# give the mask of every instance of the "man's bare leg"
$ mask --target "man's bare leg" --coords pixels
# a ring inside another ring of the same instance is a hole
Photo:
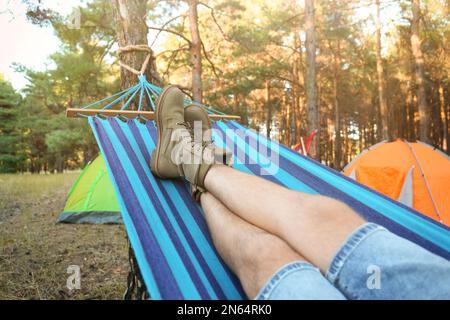
[[[343,203],[328,197],[317,195],[312,195],[287,189],[264,179],[246,174],[232,168],[222,165],[213,165],[207,173],[205,180],[206,189],[231,211],[250,223],[275,235],[286,241],[292,248],[311,262],[325,272],[336,252],[348,236],[359,226],[365,223],[364,219],[357,215],[353,210]]]
[[[201,204],[204,210],[207,223],[215,246],[218,252],[225,262],[239,278],[246,293],[249,298],[254,298],[262,287],[277,270],[287,263],[300,260],[305,260],[282,240],[276,236],[270,234],[246,222],[231,212],[219,201],[207,192],[202,194],[201,199]]]

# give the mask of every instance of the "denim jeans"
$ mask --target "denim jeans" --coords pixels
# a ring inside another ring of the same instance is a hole
[[[317,268],[306,262],[297,261],[289,263],[277,271],[261,289],[256,298],[262,300],[271,299],[275,300],[284,299],[288,300],[295,299],[320,299],[324,300],[351,299],[450,299],[450,262],[429,252],[421,247],[392,233],[381,226],[371,223],[366,223],[353,232],[338,251],[332,261],[325,275],[321,274]]]

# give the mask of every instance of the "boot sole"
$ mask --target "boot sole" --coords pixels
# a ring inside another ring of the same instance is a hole
[[[160,116],[160,109],[162,109],[158,106],[162,105],[167,94],[172,88],[177,88],[177,86],[173,85],[171,85],[165,89],[160,95],[155,103],[156,107],[155,115],[158,132],[158,138],[156,146],[151,155],[150,168],[153,173],[160,178],[165,178],[164,176],[159,173],[158,166],[159,160],[158,162],[161,147],[160,142],[162,134],[162,128]]]

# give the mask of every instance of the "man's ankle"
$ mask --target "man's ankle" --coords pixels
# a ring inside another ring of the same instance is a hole
[[[221,164],[212,164],[206,174],[203,182],[206,190],[210,189],[207,187],[210,186],[211,186],[211,181],[216,174],[217,176],[217,172],[223,168],[228,166]]]

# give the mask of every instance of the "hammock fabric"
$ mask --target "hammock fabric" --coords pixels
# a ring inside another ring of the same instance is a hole
[[[67,110],[67,116],[87,117],[105,160],[106,166],[117,196],[123,221],[145,283],[151,297],[155,299],[244,299],[245,295],[238,280],[221,260],[213,246],[201,208],[192,200],[186,184],[181,180],[161,180],[154,177],[149,168],[150,155],[157,141],[157,133],[154,122],[144,117],[154,115],[150,110],[155,108],[155,100],[162,89],[150,83],[141,74],[137,85],[79,109]],[[450,260],[450,228],[445,226],[326,167],[233,121],[215,121],[214,141],[220,147],[226,148],[234,153],[234,167],[239,170],[259,176],[292,189],[309,193],[326,195],[343,201],[368,220],[384,226],[393,232],[416,243],[437,254]],[[222,113],[210,107],[204,109],[217,118],[223,117]],[[138,99],[137,111],[125,110]],[[107,117],[113,113],[117,117]],[[121,107],[116,106],[124,101]]]
[[[156,299],[240,299],[245,297],[238,280],[223,263],[214,248],[200,207],[192,201],[186,184],[180,180],[159,180],[152,175],[148,166],[151,152],[157,140],[157,132],[152,120],[144,124],[136,120],[122,121],[116,118],[102,119],[90,116],[89,121],[104,157],[117,194],[125,226],[145,282],[151,296]],[[273,142],[233,121],[227,122],[217,121],[216,126],[215,142],[218,146],[226,147],[235,154],[234,167],[245,172],[258,175],[289,188],[305,192],[323,194],[343,201],[368,220],[382,225],[397,234],[408,239],[441,256],[450,259],[450,229],[401,204],[390,199],[280,144]],[[268,152],[260,152],[265,146]]]

